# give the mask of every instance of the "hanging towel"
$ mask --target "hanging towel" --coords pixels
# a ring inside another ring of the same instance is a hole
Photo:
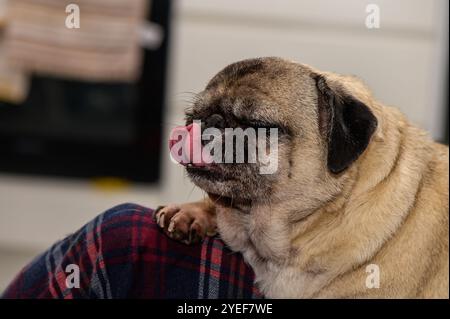
[[[144,22],[148,12],[148,0],[143,0],[14,0],[9,2],[8,24],[5,36],[5,47],[10,64],[33,72],[65,78],[98,82],[134,82],[139,79],[142,59],[142,51],[139,44],[139,31]],[[79,9],[80,24],[78,28],[68,28],[65,23],[69,15],[73,15],[73,11],[66,12],[66,7],[72,3],[76,4]]]
[[[29,86],[27,74],[19,68],[15,68],[10,65],[7,59],[5,52],[4,34],[5,32],[7,12],[6,13],[7,5],[7,0],[0,0],[0,102],[7,102],[15,104],[19,104],[24,101],[27,95]]]

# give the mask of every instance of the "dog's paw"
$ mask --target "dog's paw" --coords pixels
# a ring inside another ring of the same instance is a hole
[[[201,242],[206,236],[212,236],[216,234],[216,222],[214,214],[212,214],[202,205],[198,203],[190,203],[188,204],[161,206],[156,209],[153,214],[154,219],[160,228],[162,228],[169,237],[175,240],[180,241],[186,244],[193,244]]]

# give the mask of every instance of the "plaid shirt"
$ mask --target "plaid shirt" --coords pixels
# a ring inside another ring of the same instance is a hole
[[[254,285],[254,273],[245,263],[241,255],[230,251],[221,240],[215,237],[204,240],[202,244],[189,246],[173,241],[162,232],[152,219],[152,210],[133,204],[124,204],[113,208],[98,216],[75,233],[56,243],[48,250],[36,258],[20,272],[3,294],[3,298],[183,298],[201,299],[206,298],[258,298],[262,297]],[[75,274],[71,265],[79,266],[79,288],[70,288],[71,274]]]

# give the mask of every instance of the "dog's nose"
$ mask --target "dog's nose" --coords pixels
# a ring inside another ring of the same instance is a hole
[[[202,167],[212,162],[210,160],[207,154],[202,154],[203,150],[201,136],[202,132],[199,124],[195,122],[187,126],[181,126],[174,128],[171,132],[169,139],[169,148],[172,158],[179,163],[186,166],[191,165],[197,167]]]

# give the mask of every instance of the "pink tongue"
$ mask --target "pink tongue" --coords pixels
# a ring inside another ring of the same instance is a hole
[[[177,127],[172,130],[169,139],[169,148],[173,159],[175,159],[179,164],[185,165],[192,164],[193,166],[200,167],[206,166],[207,164],[212,162],[209,157],[205,160],[202,156],[201,130],[200,125],[196,123],[189,124],[191,125]],[[179,147],[173,147],[179,143],[185,143],[177,146]]]

